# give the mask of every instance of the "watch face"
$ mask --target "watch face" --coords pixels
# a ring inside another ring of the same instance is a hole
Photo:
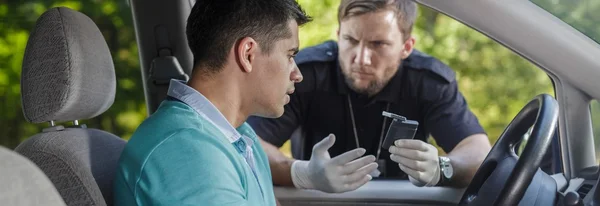
[[[453,174],[453,169],[450,165],[446,165],[443,167],[446,167],[442,170],[443,172],[445,177],[447,178],[451,178]]]
[[[453,169],[451,164],[450,163],[450,159],[446,157],[440,157],[441,164],[440,164],[442,172],[445,178],[449,179],[452,177],[453,173]]]

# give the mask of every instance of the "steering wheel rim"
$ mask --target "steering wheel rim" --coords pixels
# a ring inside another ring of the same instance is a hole
[[[542,94],[537,96],[531,101],[518,113],[498,139],[476,173],[474,177],[461,198],[460,205],[476,205],[483,204],[488,205],[492,202],[496,205],[518,205],[526,191],[540,165],[545,153],[551,144],[552,137],[557,125],[559,107],[557,101],[551,96],[547,94]],[[523,135],[533,126],[531,134],[521,155],[517,156],[515,152],[515,145],[521,141]],[[504,184],[503,187],[495,187],[499,184]]]

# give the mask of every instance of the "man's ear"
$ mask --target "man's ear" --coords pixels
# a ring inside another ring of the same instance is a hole
[[[235,48],[236,54],[236,59],[239,65],[243,72],[251,72],[253,68],[252,65],[256,56],[260,51],[258,47],[258,43],[252,38],[250,37],[246,37],[237,42],[239,43],[237,45]]]
[[[416,41],[414,37],[410,36],[404,43],[403,48],[401,55],[402,60],[403,59],[406,59],[412,52],[414,48]]]

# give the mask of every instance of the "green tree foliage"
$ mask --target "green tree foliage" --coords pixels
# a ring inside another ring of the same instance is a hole
[[[94,0],[80,1],[42,0],[10,1],[0,0],[0,144],[10,147],[16,146],[19,142],[47,126],[30,124],[24,120],[21,109],[19,80],[23,54],[29,33],[39,15],[49,8],[60,5],[69,7],[82,12],[91,17],[101,29],[110,47],[115,63],[117,78],[117,94],[114,105],[104,114],[96,118],[84,121],[90,127],[101,128],[127,139],[146,116],[136,42],[130,9],[124,0]],[[551,80],[542,70],[487,37],[448,17],[420,6],[419,15],[413,33],[417,41],[417,49],[436,57],[447,64],[456,71],[459,86],[470,106],[488,133],[490,140],[494,142],[509,122],[527,102],[540,93],[554,94]],[[300,29],[300,42],[302,48],[320,43],[330,39],[336,40],[338,0],[297,0],[315,20]],[[589,15],[576,15],[568,13],[584,7],[594,6],[600,8],[599,3],[577,4],[573,3],[559,11],[576,23],[584,17],[591,20],[582,24],[585,28],[597,31],[600,27],[592,27],[595,23]],[[545,2],[549,5],[555,5],[553,0],[540,0],[535,3]],[[565,1],[582,2],[573,0]]]
[[[417,48],[440,59],[456,71],[459,87],[468,102],[471,109],[479,119],[492,142],[496,140],[507,125],[526,103],[535,96],[542,93],[554,94],[552,83],[550,79],[542,70],[491,39],[448,17],[427,9],[421,9],[421,17],[416,24],[415,35],[419,42]]]

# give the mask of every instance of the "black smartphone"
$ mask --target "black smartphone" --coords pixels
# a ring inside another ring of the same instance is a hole
[[[382,148],[388,150],[391,145],[393,145],[396,140],[403,139],[413,139],[416,133],[418,126],[418,122],[413,120],[409,120],[402,116],[384,111],[382,115],[387,118],[392,118],[392,121],[389,127],[384,140],[382,144]]]

